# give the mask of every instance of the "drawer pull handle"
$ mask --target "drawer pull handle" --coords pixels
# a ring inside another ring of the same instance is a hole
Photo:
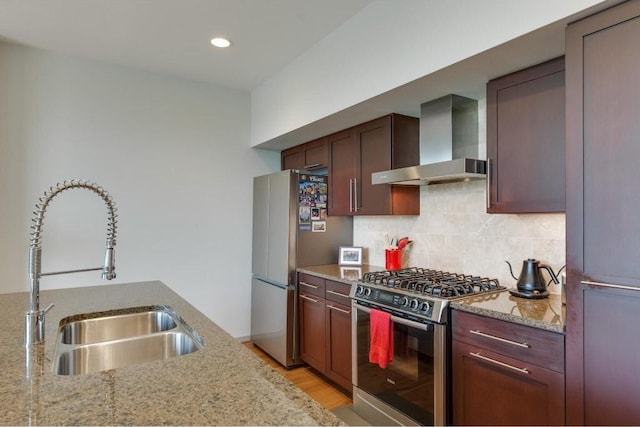
[[[525,374],[530,374],[529,370],[525,368],[521,368],[502,362],[496,360],[482,355],[478,353],[470,352],[470,355],[485,361],[491,363]]]
[[[590,285],[599,287],[610,288],[627,290],[640,291],[640,288],[636,287],[620,285],[617,285],[599,282],[587,281],[582,281],[580,282],[584,285]]]
[[[314,303],[318,303],[320,301],[306,296],[304,295],[300,295],[300,297],[306,300],[310,301]]]
[[[318,289],[319,287],[320,286],[316,286],[305,282],[299,282],[300,285],[308,287],[314,289]]]
[[[326,306],[330,309],[336,310],[345,314],[351,314],[351,312],[350,311],[339,308],[332,305],[328,305]]]
[[[334,295],[349,299],[349,296],[350,295],[337,292],[330,290],[326,290],[326,292]]]
[[[477,330],[469,330],[470,333],[481,336],[487,338],[495,340],[509,344],[524,348],[530,348],[530,345],[528,343],[524,343],[518,342],[503,338],[488,334],[482,332]]]

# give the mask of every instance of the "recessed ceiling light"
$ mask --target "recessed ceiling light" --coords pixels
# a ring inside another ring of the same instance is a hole
[[[211,39],[211,44],[214,46],[221,48],[226,48],[230,46],[231,42],[227,39],[225,38],[218,37]]]

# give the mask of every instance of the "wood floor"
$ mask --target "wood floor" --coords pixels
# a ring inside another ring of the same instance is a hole
[[[250,342],[242,343],[282,375],[293,383],[328,410],[332,410],[344,405],[352,405],[352,399],[338,388],[324,380],[322,377],[307,366],[298,367],[287,370],[272,358]]]

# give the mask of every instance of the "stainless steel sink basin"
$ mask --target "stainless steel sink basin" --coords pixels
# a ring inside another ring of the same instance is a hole
[[[111,312],[99,313],[100,317],[74,321],[59,327],[60,342],[64,344],[88,344],[134,337],[174,329],[177,325],[171,313],[166,310],[152,307],[138,307],[142,311],[126,314],[115,314]]]
[[[75,375],[114,369],[134,364],[150,362],[188,354],[200,349],[205,345],[199,336],[174,310],[167,306],[145,306],[69,317],[61,320],[58,331],[54,361],[53,372],[58,375]]]

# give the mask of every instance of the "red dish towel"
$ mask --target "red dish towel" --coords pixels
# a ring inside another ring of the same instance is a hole
[[[369,362],[378,364],[383,369],[387,367],[388,363],[393,362],[393,325],[390,314],[376,309],[371,309],[370,316],[370,341]]]

